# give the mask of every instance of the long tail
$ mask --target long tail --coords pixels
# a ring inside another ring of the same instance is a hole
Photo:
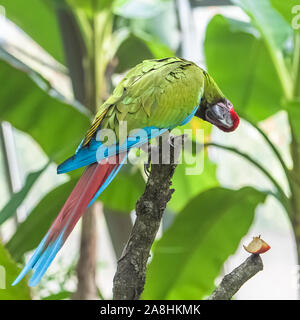
[[[29,282],[29,286],[35,286],[40,280],[75,226],[87,207],[91,205],[97,198],[102,191],[108,186],[120,169],[126,159],[127,153],[125,153],[111,157],[109,162],[107,159],[103,160],[99,163],[95,163],[88,166],[65,203],[46,235],[37,248],[29,261],[15,280],[12,285],[17,284],[27,273],[31,269],[35,270]]]

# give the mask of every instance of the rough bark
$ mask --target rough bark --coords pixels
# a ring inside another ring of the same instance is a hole
[[[236,268],[230,273],[225,276],[222,280],[220,284],[209,297],[208,300],[230,300],[233,296],[242,286],[247,281],[260,271],[263,270],[263,263],[259,255],[253,254],[245,260],[241,265]]]
[[[136,219],[128,241],[121,257],[118,262],[117,271],[114,278],[113,297],[114,300],[138,300],[144,288],[147,262],[150,254],[150,250],[160,225],[163,213],[175,189],[170,189],[172,179],[176,166],[176,161],[179,155],[177,143],[181,143],[182,136],[178,137],[172,138],[170,152],[171,164],[152,164],[150,173],[144,193],[137,202],[136,207]],[[161,154],[161,149],[158,150]]]

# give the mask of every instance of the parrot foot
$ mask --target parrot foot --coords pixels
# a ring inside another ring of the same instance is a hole
[[[150,163],[149,160],[147,164],[146,162],[144,165],[144,172],[147,177],[149,177],[150,173]]]
[[[170,145],[170,146],[174,148],[180,145],[181,146],[186,141],[188,137],[187,134],[180,135],[178,136],[179,135],[174,135],[170,133],[168,137],[168,142]]]
[[[151,156],[151,150],[153,146],[148,142],[139,147],[141,148],[140,149],[144,151],[148,156],[147,162],[144,163],[144,172],[147,177],[149,177],[150,172]]]
[[[162,152],[161,145],[162,145],[156,137],[158,145],[154,145],[148,144],[143,145],[141,149],[148,154],[148,159],[146,163],[144,163],[144,171],[146,176],[149,177],[151,164],[159,164],[157,163],[167,164],[172,163],[173,159],[178,159],[180,153],[185,142],[188,137],[186,134],[180,135],[179,136],[173,135],[168,132],[168,133],[161,136],[161,137],[165,142],[170,145],[171,149],[173,149],[172,155],[171,157],[170,150],[164,154],[159,154]]]
[[[160,155],[161,149],[161,142],[160,144],[159,139],[157,136],[156,140],[158,145],[154,145],[149,143],[145,143],[144,145],[140,146],[140,149],[147,153],[148,157],[147,161],[144,165],[144,172],[147,177],[149,177],[151,164],[152,163],[156,164],[161,162],[166,164],[170,163],[171,159],[169,159],[170,155],[170,151],[165,154]],[[187,138],[187,134],[180,135],[178,136],[170,134],[170,132],[168,132],[159,137],[162,139],[162,144],[164,140],[166,142],[165,143],[169,144],[176,154],[173,155],[172,158],[175,156],[176,160],[178,157],[178,153],[179,151],[180,153],[184,143]]]

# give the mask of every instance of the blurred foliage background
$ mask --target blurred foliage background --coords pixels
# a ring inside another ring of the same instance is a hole
[[[218,132],[199,120],[192,120],[185,128],[203,128],[205,133],[204,170],[200,176],[185,175],[186,163],[178,166],[173,181],[175,192],[166,211],[159,238],[154,244],[143,299],[203,299],[213,291],[217,280],[230,266],[229,257],[239,252],[240,242],[257,221],[257,208],[267,208],[269,202],[273,203],[259,229],[263,236],[269,232],[268,221],[276,233],[280,224],[286,224],[292,239],[286,248],[271,245],[274,259],[269,261],[269,269],[284,259],[285,250],[295,257],[291,265],[297,267],[300,257],[300,32],[292,23],[298,12],[291,12],[297,1],[267,0],[192,0],[88,0],[0,0],[2,16],[0,23],[0,119],[1,123],[0,184],[1,193],[0,202],[0,263],[7,271],[7,289],[0,291],[0,299],[70,299],[79,288],[75,271],[79,253],[80,225],[76,230],[38,287],[29,290],[26,279],[14,288],[10,286],[22,266],[43,237],[80,175],[80,170],[57,177],[55,170],[56,165],[72,154],[81,140],[98,106],[104,101],[125,72],[144,59],[177,56],[192,60],[208,70],[243,119],[236,133],[228,135]],[[135,203],[144,190],[145,178],[141,166],[127,165],[100,198],[92,213],[98,221],[98,229],[87,223],[99,241],[95,285],[98,298],[111,298],[111,288],[105,276],[114,273],[116,260],[120,255],[131,228]],[[292,297],[277,285],[282,298]],[[286,264],[280,272],[293,275]],[[297,288],[298,276],[296,271],[292,288]],[[274,279],[282,274],[269,273]],[[266,290],[265,299],[271,290]]]

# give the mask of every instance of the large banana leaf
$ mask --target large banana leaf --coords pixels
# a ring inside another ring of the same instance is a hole
[[[56,162],[62,161],[67,157],[73,154],[77,146],[80,142],[90,123],[89,118],[82,106],[80,110],[64,101],[57,99],[58,95],[52,87],[37,74],[24,65],[5,55],[8,61],[0,60],[0,79],[1,83],[0,92],[0,120],[8,121],[16,128],[29,134],[38,142],[49,158]],[[38,79],[38,85],[33,79]],[[56,97],[50,96],[55,94]]]
[[[20,27],[21,29],[31,37],[42,47],[55,58],[60,62],[64,62],[64,58],[61,38],[55,9],[54,0],[0,0],[0,5],[4,6],[7,17]]]
[[[299,131],[300,115],[299,110],[300,104],[299,99],[294,99],[295,92],[300,85],[295,82],[300,80],[293,76],[298,72],[296,64],[292,64],[292,50],[293,36],[296,40],[296,31],[293,25],[293,19],[300,11],[296,7],[298,4],[296,0],[289,0],[283,1],[279,0],[231,0],[236,4],[240,6],[249,16],[253,24],[260,33],[260,38],[267,50],[267,55],[263,54],[259,51],[256,56],[262,63],[250,63],[249,66],[254,69],[254,73],[258,75],[270,88],[261,92],[252,91],[253,87],[251,81],[249,87],[250,91],[248,95],[256,96],[264,105],[256,104],[271,114],[271,102],[273,105],[273,109],[277,109],[281,108],[287,111],[295,133],[298,140],[300,140],[300,129]],[[299,54],[296,43],[294,43],[294,58],[298,58]],[[255,109],[247,111],[248,115],[253,118],[254,113],[259,111]],[[259,83],[257,77],[253,76],[252,78],[255,83]],[[225,48],[233,54],[233,48]],[[245,56],[241,57],[241,50],[238,54],[241,59],[245,59]],[[272,90],[278,90],[276,96]],[[232,63],[225,62],[229,65]],[[266,89],[265,85],[262,89]]]
[[[233,3],[241,7],[249,16],[254,24],[268,43],[273,46],[273,50],[282,50],[288,38],[288,37],[292,35],[292,30],[291,25],[284,20],[272,6],[270,0],[232,0]]]
[[[286,20],[290,25],[297,12],[299,15],[299,10],[295,10],[297,9],[295,8],[297,5],[299,6],[300,4],[298,0],[283,0],[285,1],[279,0],[271,0],[271,2],[274,8],[278,10],[278,11]],[[295,7],[294,11],[293,13],[293,7],[294,9]]]
[[[253,24],[259,32],[268,50],[268,53],[276,71],[285,95],[288,99],[292,99],[292,78],[285,62],[285,56],[287,53],[287,41],[292,39],[293,32],[291,24],[284,20],[276,10],[272,6],[270,0],[231,0],[236,4],[240,6],[249,16]]]
[[[210,161],[206,155],[203,155],[203,163],[200,164],[203,165],[203,172],[196,175],[187,175],[185,171],[195,167],[195,165],[189,165],[186,163],[178,164],[172,180],[172,187],[176,190],[172,196],[171,200],[168,204],[168,208],[177,213],[181,211],[191,199],[203,191],[210,188],[218,186],[219,184],[216,177],[216,165]],[[185,154],[185,157],[191,157],[191,155]]]
[[[145,182],[139,170],[127,164],[120,171],[115,179],[103,193],[99,196],[99,200],[109,209],[128,213],[134,209],[137,201],[143,192],[145,187]]]
[[[208,70],[214,78],[228,99],[232,101],[236,109],[240,112],[246,114],[253,120],[259,121],[265,119],[281,109],[281,102],[284,95],[282,87],[270,55],[266,44],[260,36],[258,32],[246,23],[226,18],[222,16],[218,15],[211,20],[207,28],[205,43],[205,53]]]
[[[0,300],[27,300],[31,299],[29,287],[28,288],[26,277],[16,286],[11,286],[12,282],[16,279],[21,270],[17,265],[15,261],[13,260],[8,252],[0,242]]]
[[[247,186],[237,191],[220,188],[213,188],[198,195],[177,215],[174,222],[165,232],[160,240],[154,245],[153,258],[148,268],[147,279],[143,299],[201,299],[212,292],[215,280],[228,256],[235,252],[241,239],[247,232],[252,223],[256,206],[265,200],[265,194]]]

